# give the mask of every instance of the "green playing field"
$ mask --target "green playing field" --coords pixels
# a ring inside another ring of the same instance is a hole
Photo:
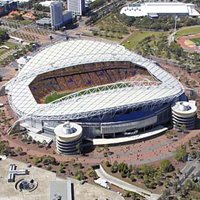
[[[190,40],[196,44],[196,46],[200,46],[200,38],[193,38]]]

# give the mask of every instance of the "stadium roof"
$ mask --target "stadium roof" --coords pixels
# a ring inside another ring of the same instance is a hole
[[[59,43],[49,47],[37,53],[23,68],[19,73],[7,86],[9,96],[9,100],[12,107],[19,115],[44,120],[71,120],[108,113],[108,112],[120,110],[124,108],[131,108],[148,103],[155,104],[159,102],[171,101],[182,94],[184,90],[181,84],[171,75],[165,71],[152,61],[127,50],[123,46],[88,40],[72,40],[65,42]],[[46,72],[77,65],[96,62],[103,62],[105,61],[128,61],[147,69],[153,76],[160,80],[161,84],[154,86],[134,85],[131,87],[120,87],[99,91],[95,93],[89,90],[83,95],[79,95],[79,92],[67,96],[48,104],[38,104],[34,98],[29,87],[29,85],[37,75],[42,74]]]
[[[198,11],[195,9],[195,5],[193,4],[187,4],[179,2],[149,2],[147,3],[141,3],[143,4],[134,3],[122,8],[120,12],[120,14],[124,14],[128,16],[140,17],[147,16],[153,17],[157,17],[164,14],[173,15],[175,14],[180,15],[185,14],[191,16],[198,16],[200,15]]]

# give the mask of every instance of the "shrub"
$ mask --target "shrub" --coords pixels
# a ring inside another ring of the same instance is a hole
[[[174,167],[169,160],[163,160],[162,162],[161,160],[160,169],[162,173],[171,172],[174,170]]]

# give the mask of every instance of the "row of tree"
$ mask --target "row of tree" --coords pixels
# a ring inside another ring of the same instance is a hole
[[[174,17],[167,16],[163,16],[158,18],[150,18],[148,17],[138,18],[126,16],[125,14],[121,14],[118,12],[117,11],[116,16],[121,22],[126,24],[128,26],[133,26],[138,28],[155,30],[158,31],[168,31],[172,29],[174,29],[175,24],[175,20]],[[200,19],[198,18],[180,17],[177,21],[176,27],[179,28],[187,26],[191,26],[198,25],[200,24]]]
[[[163,184],[162,179],[165,175],[166,174],[171,172],[174,171],[174,167],[170,161],[168,160],[164,160],[160,162],[160,167],[156,167],[151,165],[144,165],[140,167],[129,165],[123,162],[122,163],[118,163],[116,160],[112,165],[109,161],[106,161],[106,166],[110,168],[111,173],[117,173],[121,174],[121,177],[124,178],[128,178],[133,182],[134,182],[138,180],[144,181],[143,182],[147,188],[154,189],[158,186],[157,185],[161,186]]]

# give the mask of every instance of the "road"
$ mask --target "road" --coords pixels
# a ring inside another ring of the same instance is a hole
[[[155,194],[150,192],[149,191],[138,187],[121,180],[117,178],[112,176],[105,172],[105,171],[100,164],[100,169],[97,169],[95,170],[97,174],[100,178],[104,179],[108,182],[121,188],[128,191],[134,192],[144,197],[148,200],[157,200],[160,196],[159,194]]]
[[[168,38],[168,46],[170,46],[173,41],[174,43],[176,31],[175,31],[169,35]]]
[[[185,181],[190,178],[194,175],[195,177],[195,175],[199,175],[200,171],[200,162],[197,160],[192,160],[194,161],[189,161],[181,171],[182,175],[179,178],[181,186],[182,185],[184,185]]]

